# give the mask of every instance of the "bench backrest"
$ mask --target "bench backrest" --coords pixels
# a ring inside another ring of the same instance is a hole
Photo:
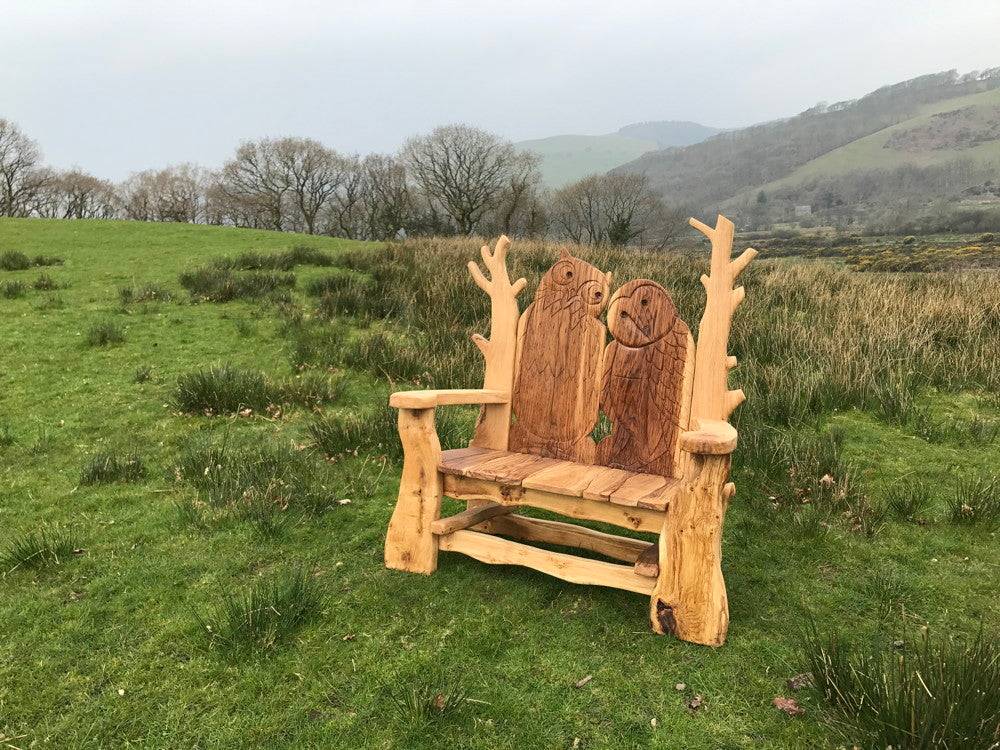
[[[679,476],[678,435],[688,426],[694,358],[694,341],[666,291],[654,281],[640,280],[624,284],[609,300],[611,276],[566,252],[543,277],[533,302],[522,312],[518,324],[508,450],[665,476]],[[610,432],[596,444],[592,434],[602,412],[610,424]],[[600,318],[606,307],[611,337]]]

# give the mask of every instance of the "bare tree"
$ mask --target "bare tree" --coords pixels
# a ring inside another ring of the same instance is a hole
[[[218,186],[232,206],[232,213],[244,220],[236,223],[257,228],[284,229],[287,219],[286,206],[288,193],[291,187],[287,172],[281,165],[276,141],[272,139],[264,139],[254,142],[245,142],[239,146],[234,157],[223,166]]]
[[[300,138],[284,138],[274,143],[277,165],[282,173],[299,216],[309,234],[316,234],[318,216],[333,198],[348,177],[350,162],[315,140]]]
[[[75,168],[61,173],[50,173],[34,207],[34,212],[39,216],[70,219],[113,218],[118,215],[118,198],[113,184]]]
[[[167,221],[197,223],[202,220],[205,209],[205,196],[208,180],[205,170],[195,165],[183,164],[159,170],[148,170],[134,174],[118,187],[119,201],[122,213],[126,218],[144,221]]]
[[[375,154],[366,157],[362,163],[365,179],[364,200],[368,239],[381,240],[393,237],[399,230],[412,231],[415,209],[413,197],[408,183],[406,169],[400,161],[391,156]]]
[[[683,223],[683,210],[679,207],[669,208],[659,195],[652,190],[645,175],[629,173],[613,173],[586,177],[559,190],[553,195],[552,210],[554,225],[567,237],[582,244],[621,246],[638,243],[659,248],[676,236]]]
[[[13,122],[0,118],[0,216],[26,216],[30,214],[42,188],[51,177],[51,172],[41,168],[41,153],[36,142],[25,135]]]
[[[490,210],[495,208],[510,185],[512,172],[518,162],[517,153],[510,143],[490,133],[464,125],[452,125],[437,128],[429,135],[413,138],[405,144],[402,155],[409,173],[431,201],[437,204],[452,219],[459,233],[471,234]]]

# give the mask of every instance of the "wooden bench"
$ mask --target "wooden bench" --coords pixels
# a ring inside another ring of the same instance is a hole
[[[651,628],[699,644],[722,645],[728,628],[728,607],[721,567],[721,538],[724,513],[736,487],[727,478],[738,435],[727,419],[744,398],[742,391],[728,389],[727,374],[737,363],[727,352],[731,316],[745,295],[733,281],[757,253],[750,248],[732,260],[733,223],[719,215],[714,229],[693,219],[690,223],[711,241],[710,273],[701,277],[707,296],[696,344],[665,289],[651,280],[630,281],[610,295],[611,276],[565,251],[541,281],[533,302],[521,313],[516,299],[526,280],[510,281],[505,261],[510,242],[501,236],[494,249],[481,248],[489,279],[473,261],[468,264],[473,280],[491,299],[490,338],[472,337],[486,359],[483,389],[398,392],[389,401],[399,411],[399,432],[405,454],[398,499],[387,533],[384,561],[389,568],[427,574],[436,571],[439,550],[460,552],[489,564],[522,565],[574,583],[620,588],[649,596]],[[479,403],[482,412],[468,448],[442,451],[433,422],[436,407]],[[541,508],[567,517],[600,522],[659,536],[654,542],[600,532],[577,524],[533,518],[515,513],[521,507]],[[586,550],[618,562],[590,559],[528,545],[525,541]],[[468,502],[466,510],[449,517],[439,517],[443,495]],[[603,412],[611,431],[597,442],[592,435]]]

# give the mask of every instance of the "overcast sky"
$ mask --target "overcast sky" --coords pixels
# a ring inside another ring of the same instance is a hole
[[[787,2],[711,0],[696,2],[454,2],[375,0],[364,2],[201,2],[0,0],[0,116],[13,120],[40,143],[48,162],[58,167],[78,166],[114,180],[140,169],[186,161],[217,167],[243,139],[288,135],[312,136],[344,152],[393,151],[409,136],[448,122],[468,122],[516,140],[563,133],[601,134],[638,120],[683,119],[726,128],[791,115],[818,102],[854,98],[884,84],[955,67],[961,72],[1000,65],[1000,4],[999,0],[867,2]]]

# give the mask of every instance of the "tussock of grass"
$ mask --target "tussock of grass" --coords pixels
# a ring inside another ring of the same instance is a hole
[[[471,701],[466,692],[459,687],[448,685],[436,687],[428,683],[420,683],[416,685],[406,685],[392,688],[388,691],[391,700],[390,704],[404,723],[419,726],[431,721],[445,718],[457,713]]]
[[[22,281],[18,280],[5,282],[2,286],[2,294],[4,298],[11,299],[20,298],[25,296],[28,286]]]
[[[343,393],[344,381],[340,375],[332,373],[307,372],[283,381],[273,381],[260,371],[224,364],[180,375],[173,398],[179,410],[187,413],[208,415],[266,413],[276,416],[280,414],[280,405],[289,404],[311,408],[335,402]]]
[[[47,274],[41,273],[32,284],[34,289],[41,291],[51,291],[61,289],[60,285],[54,278]]]
[[[300,265],[326,267],[334,264],[334,259],[332,255],[320,249],[304,245],[297,245],[290,249],[277,253],[264,253],[253,251],[244,252],[232,257],[216,259],[213,263],[214,267],[234,270],[262,270],[289,271]]]
[[[321,595],[313,577],[306,569],[282,571],[269,577],[255,581],[246,590],[239,592],[224,592],[220,602],[208,617],[201,620],[200,624],[210,636],[213,645],[231,653],[272,650],[286,641],[321,611]]]
[[[180,284],[187,289],[193,298],[211,302],[222,303],[240,299],[255,299],[274,298],[277,293],[295,286],[296,280],[294,274],[268,271],[234,273],[231,269],[212,266],[207,266],[196,270],[183,272],[179,278]]]
[[[1000,524],[1000,476],[983,474],[964,477],[960,480],[954,492],[949,499],[949,517],[952,522],[964,524],[979,523],[993,525]]]
[[[136,286],[120,287],[118,291],[120,301],[122,305],[128,305],[133,303],[150,302],[168,302],[173,298],[173,294],[164,286],[150,282],[148,282],[140,286]]]
[[[79,546],[75,536],[64,530],[54,527],[40,529],[26,532],[10,540],[0,556],[0,569],[7,573],[24,568],[38,569],[61,565],[73,556]]]
[[[101,321],[93,324],[86,334],[86,342],[88,346],[95,347],[102,347],[125,342],[125,333],[123,328],[117,323],[113,321]]]
[[[17,436],[13,428],[8,423],[0,423],[0,449],[11,447],[17,442]]]
[[[227,511],[241,517],[259,520],[265,510],[271,517],[290,508],[311,512],[323,511],[335,501],[334,490],[327,484],[320,465],[309,456],[290,447],[267,442],[246,446],[236,446],[195,436],[182,445],[175,468],[175,477],[193,486],[210,507]]]
[[[141,482],[146,476],[147,472],[142,458],[135,452],[102,452],[89,459],[82,470],[79,481],[81,485],[89,485],[120,482]]]
[[[920,482],[906,482],[906,483],[894,486],[888,494],[887,505],[897,519],[907,521],[920,521],[927,520],[933,505],[933,500],[930,487],[926,483]]]
[[[981,635],[968,645],[946,640],[934,641],[927,635],[916,649],[892,653],[863,651],[844,642],[839,636],[821,636],[814,627],[808,637],[805,650],[817,688],[826,700],[868,733],[875,746],[918,750],[942,748],[990,748],[1000,739],[1000,642]]]
[[[132,381],[137,384],[145,383],[151,381],[153,378],[154,369],[152,365],[144,364],[136,367],[135,371],[133,372]]]
[[[356,455],[362,452],[371,452],[397,458],[402,455],[397,426],[397,411],[387,405],[369,408],[358,412],[331,412],[317,417],[309,424],[308,429],[313,445],[325,455],[333,457],[347,454]],[[468,443],[472,430],[472,415],[451,408],[437,410],[435,416],[437,433],[444,448],[458,447]]]
[[[0,256],[0,269],[10,271],[25,270],[31,267],[31,259],[25,254],[18,251],[5,251]]]

